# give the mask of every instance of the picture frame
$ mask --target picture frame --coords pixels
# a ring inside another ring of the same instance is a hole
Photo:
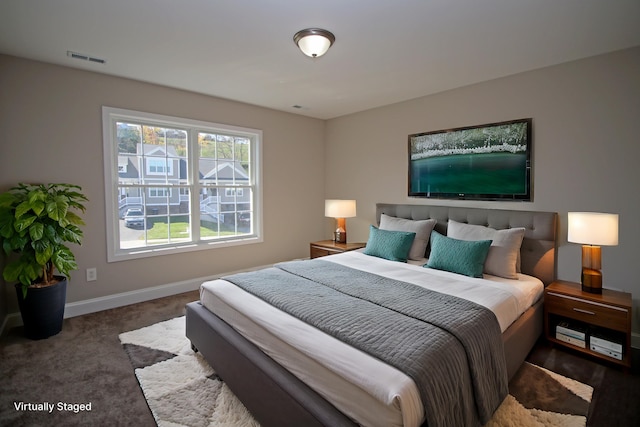
[[[532,118],[521,119],[488,124],[412,134],[408,135],[408,197],[468,200],[497,200],[532,201],[532,167],[531,163],[532,143]]]

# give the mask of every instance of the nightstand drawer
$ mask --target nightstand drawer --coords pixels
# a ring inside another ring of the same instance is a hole
[[[310,243],[310,257],[311,259],[350,251],[359,249],[364,247],[367,245],[364,243],[340,243],[330,240],[324,240]]]
[[[333,254],[340,253],[337,251],[332,251],[325,248],[321,248],[316,246],[311,246],[310,249],[310,258],[316,258],[325,256]]]
[[[565,316],[591,324],[621,331],[626,331],[629,324],[630,311],[627,309],[604,303],[590,301],[549,291],[545,295],[545,303],[548,311],[561,316]]]

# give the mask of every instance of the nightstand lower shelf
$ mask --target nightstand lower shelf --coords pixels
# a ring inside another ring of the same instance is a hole
[[[546,338],[550,343],[574,350],[598,359],[627,367],[631,366],[630,349],[625,348],[626,337],[623,332],[605,329],[599,329],[601,339],[608,343],[613,343],[606,346],[602,345],[598,346],[598,351],[592,349],[592,338],[594,335],[589,325],[584,325],[577,323],[573,320],[560,317],[554,317],[552,316],[549,321],[549,330],[546,334]],[[584,340],[564,335],[562,339],[558,338],[555,329],[558,324],[569,321],[572,326],[586,330]]]

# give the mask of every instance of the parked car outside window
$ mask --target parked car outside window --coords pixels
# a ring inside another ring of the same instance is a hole
[[[125,226],[132,228],[144,228],[145,222],[144,215],[142,209],[136,208],[131,208],[126,211],[124,218]]]
[[[251,219],[251,214],[248,212],[240,212],[242,213],[238,213],[238,222],[241,224],[249,224]]]

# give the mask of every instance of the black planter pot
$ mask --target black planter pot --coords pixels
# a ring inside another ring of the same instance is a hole
[[[67,278],[61,276],[56,276],[59,282],[50,286],[39,288],[28,288],[26,299],[23,296],[22,285],[18,283],[15,286],[18,298],[18,302],[24,325],[24,335],[28,338],[36,340],[50,337],[59,333],[62,329],[66,299]]]

